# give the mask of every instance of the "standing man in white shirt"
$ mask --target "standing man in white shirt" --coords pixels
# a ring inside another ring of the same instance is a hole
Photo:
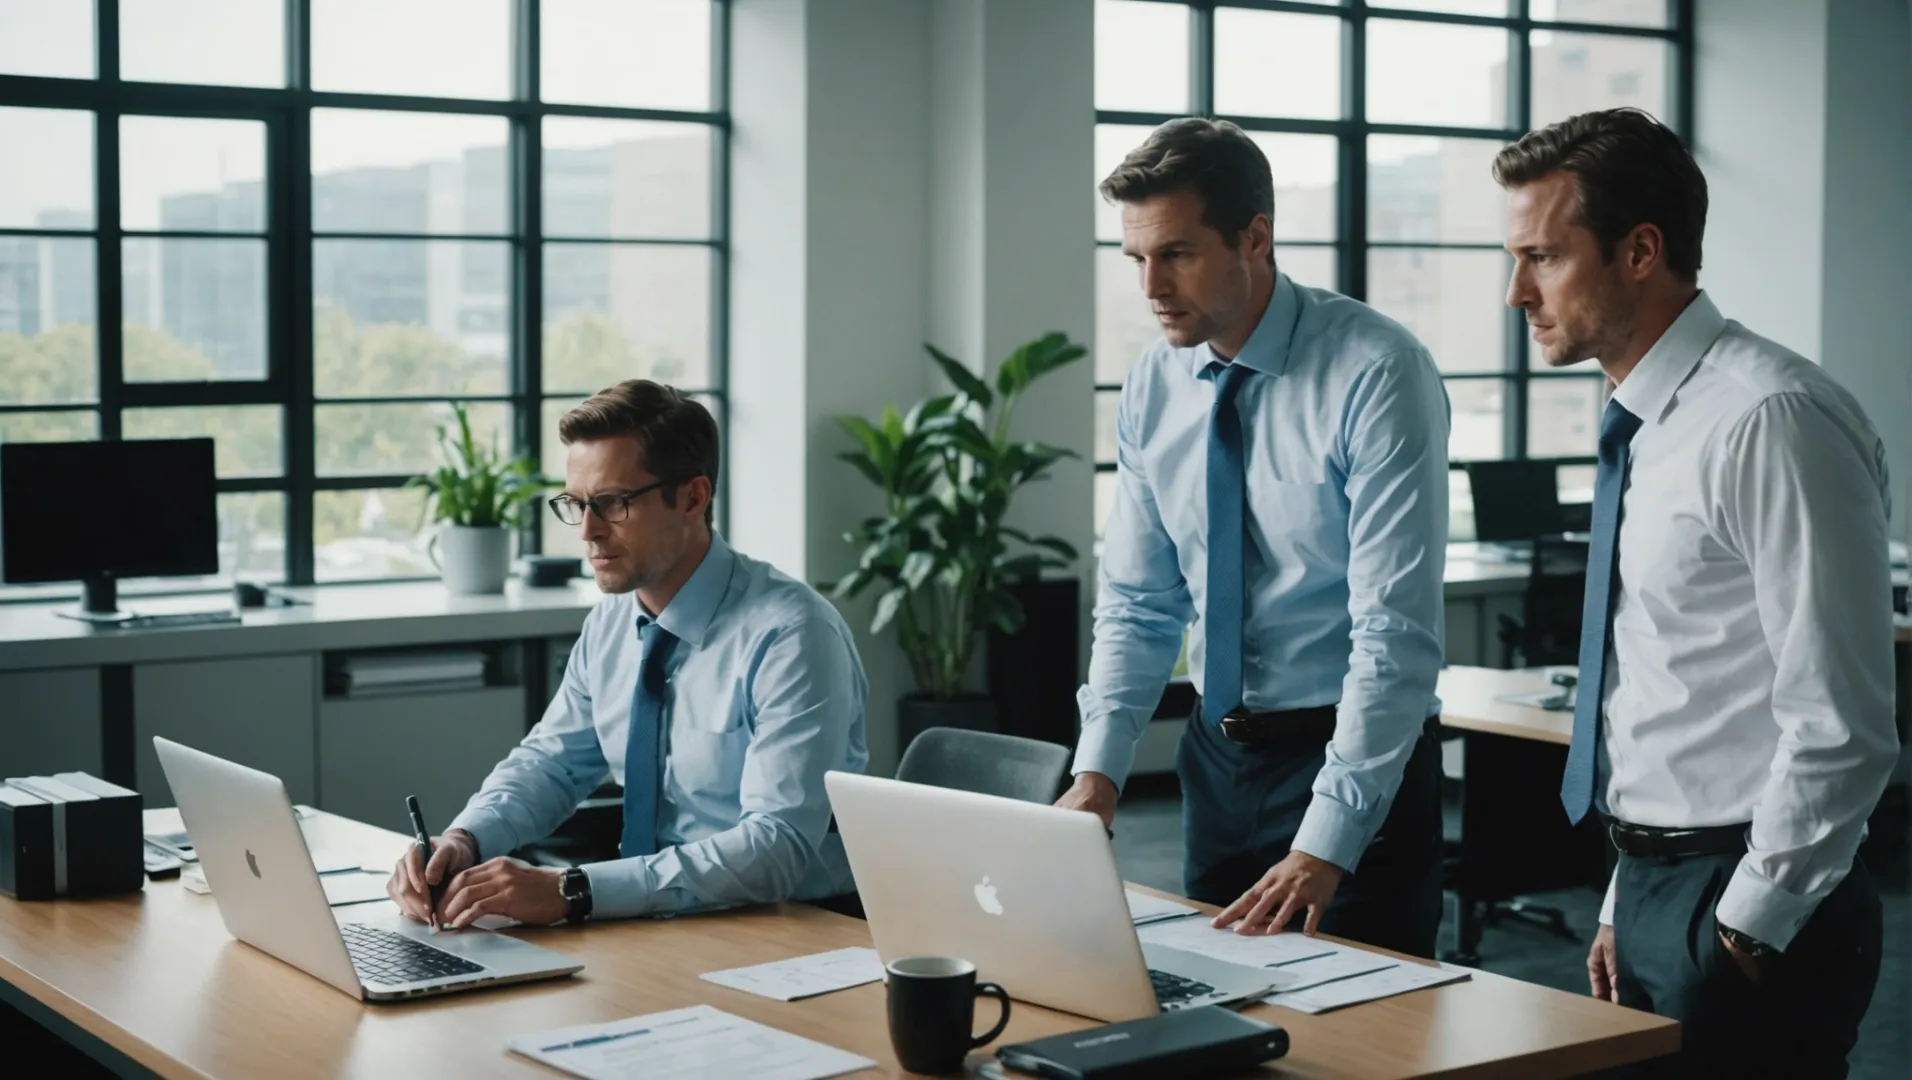
[[[1615,386],[1602,423],[1574,733],[1561,794],[1573,822],[1598,807],[1621,854],[1588,961],[1592,994],[1679,1020],[1684,1030],[1675,1075],[1840,1077],[1879,975],[1881,904],[1856,850],[1897,756],[1884,447],[1855,399],[1810,361],[1724,317],[1697,284],[1707,200],[1705,179],[1677,136],[1642,111],[1620,109],[1584,114],[1529,134],[1499,154],[1493,176],[1509,192],[1507,248],[1516,259],[1507,302],[1524,310],[1551,367],[1595,359]]]

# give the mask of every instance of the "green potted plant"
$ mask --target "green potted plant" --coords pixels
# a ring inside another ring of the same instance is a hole
[[[451,405],[457,430],[456,439],[443,424],[436,431],[444,462],[430,473],[410,479],[405,486],[426,489],[425,519],[439,524],[427,548],[449,591],[455,594],[501,594],[510,566],[510,532],[526,522],[542,492],[557,485],[539,475],[530,457],[519,457],[507,462],[499,449],[495,431],[489,445],[481,445],[473,438],[468,412],[461,403]]]
[[[1069,564],[1078,554],[1068,542],[1053,536],[1035,537],[1004,523],[1016,495],[1025,485],[1045,477],[1055,461],[1075,455],[1063,448],[1010,439],[1010,424],[1019,398],[1036,380],[1084,356],[1086,349],[1053,332],[1018,348],[998,369],[993,386],[933,346],[924,346],[957,392],[920,401],[904,415],[891,405],[876,422],[856,416],[838,416],[837,424],[857,441],[857,448],[838,455],[883,492],[886,510],[846,533],[845,541],[862,549],[856,568],[828,587],[839,597],[854,597],[873,588],[880,592],[870,630],[878,634],[895,623],[917,687],[898,704],[902,746],[927,726],[995,729],[996,703],[966,689],[966,680],[982,633],[991,626],[1013,634],[1023,623],[1023,609],[1007,586]]]

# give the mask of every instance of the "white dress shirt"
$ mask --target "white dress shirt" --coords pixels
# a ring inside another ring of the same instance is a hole
[[[1897,760],[1887,519],[1889,499],[1883,444],[1855,399],[1814,364],[1732,322],[1701,292],[1614,392],[1614,399],[1643,421],[1633,441],[1619,540],[1619,570],[1599,761],[1607,805],[1614,817],[1638,825],[1681,828],[1751,822],[1749,848],[1717,904],[1717,921],[1782,950],[1849,870],[1868,818]],[[1612,884],[1600,921],[1613,922]]]

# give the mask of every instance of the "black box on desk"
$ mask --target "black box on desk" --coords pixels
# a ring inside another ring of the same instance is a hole
[[[140,890],[144,880],[141,797],[135,792],[78,772],[8,779],[0,784],[0,891],[22,900],[109,895]]]

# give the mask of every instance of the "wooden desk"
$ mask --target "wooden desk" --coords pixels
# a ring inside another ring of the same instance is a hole
[[[176,882],[150,883],[140,896],[97,901],[22,904],[0,896],[0,992],[126,1073],[172,1077],[526,1077],[555,1074],[502,1049],[509,1033],[605,1021],[702,1002],[881,1062],[877,1075],[902,1076],[889,1047],[881,983],[788,1004],[702,982],[700,973],[870,942],[865,923],[804,905],[784,904],[710,915],[522,931],[525,936],[584,961],[584,972],[568,979],[391,1005],[368,1006],[226,936],[212,898],[189,893]],[[1314,1017],[1264,1005],[1252,1011],[1289,1029],[1295,1048],[1269,1075],[1333,1078],[1562,1076],[1667,1054],[1678,1048],[1677,1024],[1650,1015],[1484,973],[1465,982]],[[402,836],[325,815],[306,824],[313,844],[354,852],[369,863],[395,859],[408,841]],[[1005,1042],[1089,1027],[1089,1021],[1017,1002]]]
[[[1558,691],[1541,668],[1507,670],[1454,666],[1442,669],[1438,683],[1443,727],[1462,733],[1466,769],[1462,787],[1459,856],[1447,881],[1457,898],[1457,946],[1449,959],[1472,966],[1480,963],[1479,946],[1485,922],[1507,910],[1542,919],[1557,935],[1576,936],[1559,911],[1516,902],[1505,909],[1495,906],[1523,895],[1591,883],[1604,864],[1603,841],[1592,816],[1577,827],[1569,825],[1559,802],[1559,789],[1572,733],[1573,714],[1498,700],[1500,695]]]

